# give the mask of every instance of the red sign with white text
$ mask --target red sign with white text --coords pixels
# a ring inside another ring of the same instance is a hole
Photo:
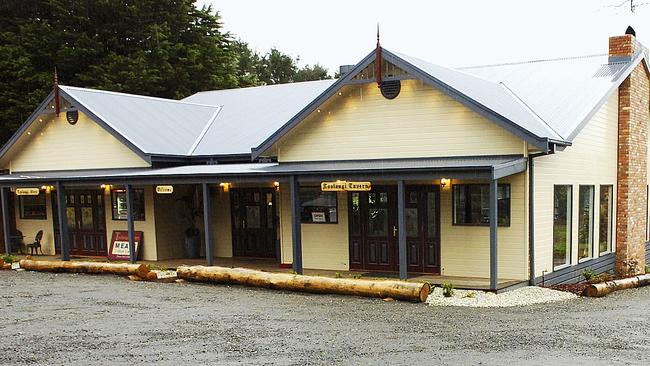
[[[109,249],[108,258],[112,260],[130,260],[129,251],[130,253],[129,246],[128,231],[113,231],[112,236],[110,247]],[[134,231],[135,256],[137,260],[139,257],[139,251],[143,236],[143,232],[139,231]]]

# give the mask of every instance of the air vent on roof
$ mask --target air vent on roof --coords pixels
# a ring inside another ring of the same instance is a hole
[[[401,89],[401,84],[400,80],[390,80],[386,81],[382,81],[381,86],[381,92],[384,97],[388,99],[392,99],[396,98],[399,94]]]

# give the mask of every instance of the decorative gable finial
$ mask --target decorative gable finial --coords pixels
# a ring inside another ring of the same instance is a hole
[[[56,66],[54,68],[54,92],[55,112],[57,117],[59,116],[60,112],[59,92],[58,77]]]
[[[381,73],[382,71],[382,67],[381,63],[382,59],[380,41],[379,23],[377,23],[377,41],[376,45],[375,70],[375,74],[377,83],[379,88],[381,88],[382,81],[382,77]]]
[[[636,37],[636,33],[634,29],[633,29],[630,24],[630,26],[628,26],[625,32],[626,35],[631,35],[635,37]]]

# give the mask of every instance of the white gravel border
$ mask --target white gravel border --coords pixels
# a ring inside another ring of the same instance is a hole
[[[578,298],[578,296],[572,293],[534,286],[530,286],[498,294],[491,292],[472,290],[454,290],[453,297],[444,297],[442,293],[442,288],[437,285],[427,299],[426,304],[433,306],[451,306],[474,307],[502,307],[525,306],[535,304],[548,303],[562,301],[566,301]]]

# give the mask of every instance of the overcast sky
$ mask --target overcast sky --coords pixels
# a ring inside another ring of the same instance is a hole
[[[355,64],[375,47],[376,24],[380,23],[381,43],[387,49],[397,51],[445,66],[462,66],[603,53],[607,52],[607,40],[609,36],[623,34],[629,23],[635,28],[639,40],[650,47],[650,0],[634,0],[638,5],[633,15],[630,10],[629,0],[492,0],[436,1],[334,0],[320,1],[294,0],[257,1],[235,0],[199,0],[198,4],[211,4],[220,14],[226,30],[246,41],[254,48],[264,53],[273,46],[295,57],[300,56],[301,65],[320,63],[332,72],[343,64]]]

